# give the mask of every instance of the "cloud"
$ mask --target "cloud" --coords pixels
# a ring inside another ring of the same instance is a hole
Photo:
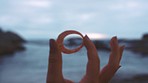
[[[25,0],[21,3],[25,6],[27,6],[41,8],[46,8],[49,7],[47,8],[51,7],[52,4],[50,0]]]
[[[0,16],[0,24],[3,25],[15,25],[19,23],[20,19],[16,17],[8,15],[2,15],[4,16]]]
[[[49,24],[53,22],[53,18],[49,16],[40,15],[38,16],[34,16],[29,19],[29,22],[33,24],[41,25],[45,25]]]
[[[117,2],[110,5],[109,8],[109,9],[114,10],[135,10],[136,9],[137,10],[141,8],[142,7],[142,3],[135,1],[120,1],[122,2]]]
[[[73,29],[78,30],[84,32],[88,32],[88,31],[92,32],[96,32],[100,31],[102,33],[106,33],[108,32],[113,33],[117,33],[113,30],[118,30],[120,34],[121,31],[117,28],[121,28],[126,27],[127,29],[132,27],[136,27],[141,24],[148,25],[143,23],[145,23],[148,21],[143,19],[147,19],[148,8],[147,4],[148,2],[145,0],[115,0],[111,1],[107,0],[108,1],[90,0],[86,1],[82,0],[76,0],[72,1],[66,0],[4,0],[0,1],[0,2],[0,11],[1,9],[0,18],[0,24],[3,25],[7,26],[16,27],[23,26],[25,32],[26,28],[26,32],[32,29],[43,30],[41,31],[46,32],[48,30],[51,32],[55,32],[57,33],[63,30],[69,29]],[[16,30],[19,32],[23,34],[27,34],[22,32],[22,30]],[[37,31],[40,35],[44,33],[41,33]]]

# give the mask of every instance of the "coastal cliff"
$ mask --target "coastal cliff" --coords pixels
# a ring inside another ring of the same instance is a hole
[[[25,46],[24,48],[23,43],[27,42],[21,37],[17,34],[13,32],[9,31],[5,31],[7,32],[3,31],[0,27],[0,56],[10,54],[16,53],[14,52],[18,51],[25,50]]]

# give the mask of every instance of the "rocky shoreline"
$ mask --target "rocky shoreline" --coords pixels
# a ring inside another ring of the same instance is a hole
[[[19,51],[25,50],[25,47],[23,45],[26,41],[21,37],[17,34],[13,32],[9,31],[3,31],[0,27],[0,56],[10,54],[16,53],[14,52]],[[147,33],[143,35],[141,39],[119,39],[119,44],[121,44],[125,45],[125,50],[127,50],[131,51],[135,53],[139,53],[140,55],[144,57],[148,56],[148,33]],[[99,50],[106,51],[110,51],[110,46],[109,44],[110,40],[92,40],[98,51]],[[82,39],[80,38],[69,38],[67,39],[66,39],[65,43],[64,41],[65,46],[69,47],[73,46],[71,47],[76,47],[80,45],[82,43]]]
[[[11,54],[15,53],[16,51],[20,51],[25,50],[25,47],[23,45],[26,41],[21,37],[17,34],[13,32],[9,31],[3,31],[0,27],[0,56]]]
[[[146,35],[145,33],[141,39],[130,39],[132,40],[126,39],[119,39],[119,44],[121,44],[125,45],[125,50],[128,50],[134,52],[134,53],[138,53],[145,57],[146,56],[148,56],[148,32]],[[97,49],[97,50],[110,51],[110,45],[109,44],[110,40],[92,40],[95,45]],[[68,46],[78,46],[82,43],[82,39],[80,38],[69,38],[68,40],[67,38],[65,45]]]
[[[141,39],[137,40],[129,40],[125,42],[129,45],[125,48],[128,50],[132,51],[132,52],[141,54],[143,57],[148,56],[148,33],[146,34],[144,34]]]

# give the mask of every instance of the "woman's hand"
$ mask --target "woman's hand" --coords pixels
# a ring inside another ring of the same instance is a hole
[[[91,41],[86,35],[84,38],[84,44],[87,50],[88,62],[87,64],[86,73],[80,82],[81,83],[108,83],[110,80],[114,75],[120,66],[120,62],[122,55],[122,51],[123,53],[124,46],[119,46],[118,43],[117,38],[115,37],[112,38],[110,44],[111,48],[111,52],[108,64],[100,71],[100,60],[98,56],[97,51],[94,45]],[[72,81],[64,79],[62,72],[62,57],[60,49],[59,50],[58,45],[55,40],[51,39],[50,42],[50,52],[49,61],[48,70],[47,79],[47,83],[73,83]]]

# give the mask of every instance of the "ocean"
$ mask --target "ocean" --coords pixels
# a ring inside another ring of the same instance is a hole
[[[46,78],[48,62],[49,49],[48,40],[46,44],[34,43],[27,43],[25,44],[26,50],[24,51],[18,52],[12,55],[0,58],[0,83],[46,83]],[[141,54],[136,54],[130,51],[126,50],[125,50],[122,57],[121,66],[122,66],[118,71],[115,76],[117,76],[120,78],[129,78],[135,75],[140,74],[148,74],[148,67],[147,63],[148,61],[148,57],[143,57],[139,55]],[[63,61],[63,73],[65,78],[78,82],[83,76],[85,74],[87,61],[86,49],[84,48],[82,48],[79,52],[72,54],[69,55],[65,54],[62,55]],[[107,62],[109,57],[109,53],[111,52],[103,51],[98,51],[101,63],[101,69]]]

